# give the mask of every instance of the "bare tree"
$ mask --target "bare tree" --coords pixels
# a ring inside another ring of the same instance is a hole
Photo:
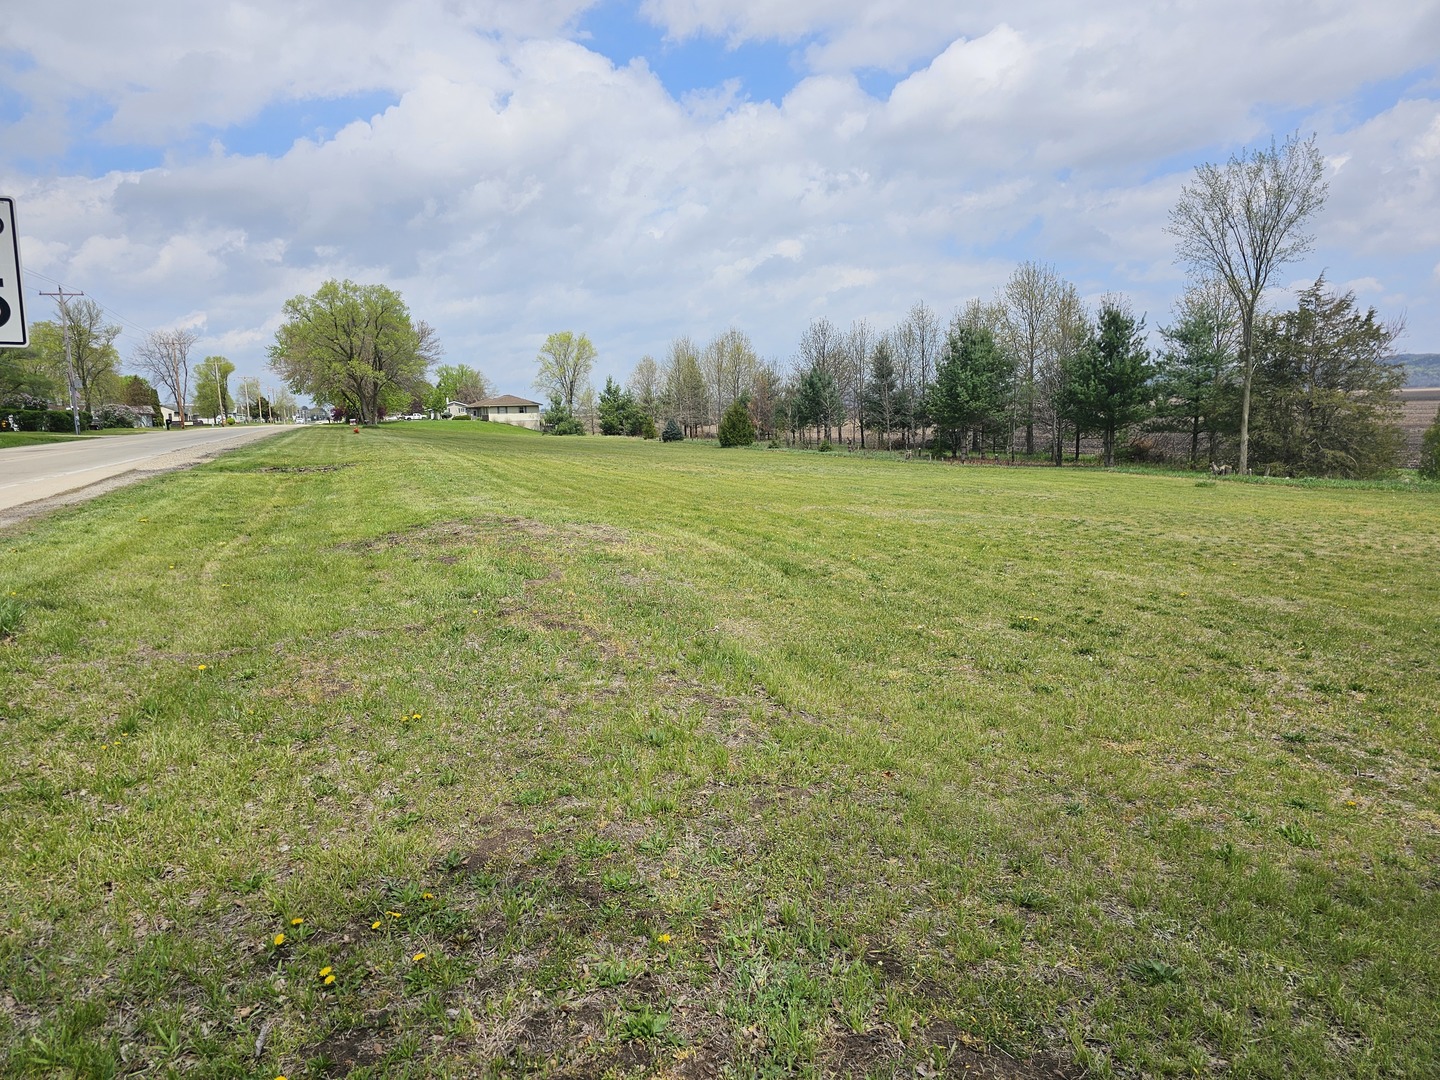
[[[172,394],[181,426],[184,427],[189,387],[190,368],[187,353],[200,336],[193,330],[152,331],[135,350],[133,363],[157,385]]]
[[[1313,135],[1303,142],[1295,132],[1283,144],[1232,155],[1226,165],[1201,164],[1170,215],[1168,230],[1177,240],[1178,259],[1203,275],[1214,275],[1226,284],[1239,310],[1242,393],[1240,428],[1239,469],[1242,474],[1248,470],[1249,413],[1255,364],[1254,331],[1261,299],[1276,269],[1310,251],[1314,237],[1303,230],[1308,220],[1319,211],[1328,195],[1323,162]]]
[[[1025,454],[1030,455],[1035,453],[1034,435],[1039,405],[1042,421],[1052,409],[1053,403],[1040,400],[1036,392],[1043,392],[1044,386],[1037,386],[1037,376],[1054,363],[1057,334],[1057,311],[1062,291],[1062,282],[1053,267],[1028,260],[1018,266],[1004,287],[1001,300],[1005,314],[1003,341],[1017,362],[1014,402],[1017,419],[1025,426]]]
[[[865,431],[866,427],[865,402],[870,355],[874,347],[876,335],[868,320],[862,318],[853,322],[845,340],[845,359],[842,385],[851,419],[852,437],[856,426],[859,430],[861,448],[865,448]]]
[[[653,419],[656,419],[663,387],[660,370],[654,358],[647,354],[638,361],[628,381],[628,387],[642,410]]]
[[[689,337],[683,336],[671,342],[662,377],[664,408],[685,427],[687,435],[695,437],[708,415],[708,392],[705,378],[701,370],[698,351]]]
[[[800,373],[813,373],[828,380],[828,385],[840,386],[844,356],[844,343],[841,334],[829,320],[823,317],[812,321],[802,336],[797,357],[797,366]],[[829,408],[834,403],[827,400],[827,410],[822,412],[817,429],[817,440],[822,426],[825,441],[830,442],[833,425],[840,419],[834,410]]]
[[[758,359],[747,335],[735,328],[730,328],[719,335],[705,346],[700,360],[710,392],[713,418],[717,425],[720,417],[733,401],[748,393],[758,365]]]
[[[939,321],[933,310],[923,302],[918,302],[909,311],[906,318],[896,330],[895,339],[898,351],[902,393],[907,404],[906,426],[908,447],[917,435],[922,444],[926,436],[926,426],[922,404],[932,382],[941,347],[941,330]]]

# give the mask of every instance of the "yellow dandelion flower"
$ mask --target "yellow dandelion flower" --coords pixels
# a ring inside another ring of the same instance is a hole
[[[428,892],[422,893],[422,899],[426,900],[430,900],[434,898],[432,893]]]
[[[386,913],[389,917],[397,919],[402,917],[402,913],[397,911],[387,911]]]
[[[657,941],[661,944],[667,944],[672,940],[672,936],[668,933],[663,933],[658,936]]]
[[[412,719],[421,719],[421,714],[417,712],[412,715]]]
[[[284,933],[277,933],[273,939],[273,945],[277,947],[284,945],[286,938]]]
[[[333,985],[336,979],[336,975],[330,974],[324,980],[324,985],[328,986]]]
[[[427,955],[424,951],[418,952],[412,958],[413,962],[418,963],[426,959]]]
[[[305,921],[303,917],[296,917],[291,919],[291,925],[297,927],[303,925],[304,921]]]
[[[333,968],[327,965],[319,970],[318,975],[319,977],[324,978],[331,975]]]
[[[479,614],[478,609],[472,609],[472,614]]]
[[[371,930],[378,930],[382,925],[380,920],[375,920],[371,925]]]
[[[203,671],[207,669],[207,665],[203,664],[197,665],[197,670]]]

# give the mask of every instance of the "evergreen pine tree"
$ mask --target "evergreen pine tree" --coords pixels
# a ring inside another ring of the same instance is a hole
[[[747,399],[738,397],[727,409],[721,419],[718,430],[718,439],[722,447],[747,446],[755,442],[755,427],[749,415]]]
[[[668,442],[683,441],[684,435],[679,424],[674,417],[668,419],[664,428],[661,438],[663,442]]]

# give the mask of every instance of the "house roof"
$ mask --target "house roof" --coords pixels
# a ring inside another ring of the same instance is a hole
[[[473,407],[502,406],[529,405],[539,406],[538,402],[512,395],[504,395],[485,399],[472,403]]]

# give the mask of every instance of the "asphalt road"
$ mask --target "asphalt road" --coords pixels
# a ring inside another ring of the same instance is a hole
[[[212,457],[221,452],[277,433],[297,429],[288,425],[257,425],[226,428],[198,428],[96,438],[0,449],[0,512],[33,503],[39,503],[131,473],[148,474],[181,468]]]

